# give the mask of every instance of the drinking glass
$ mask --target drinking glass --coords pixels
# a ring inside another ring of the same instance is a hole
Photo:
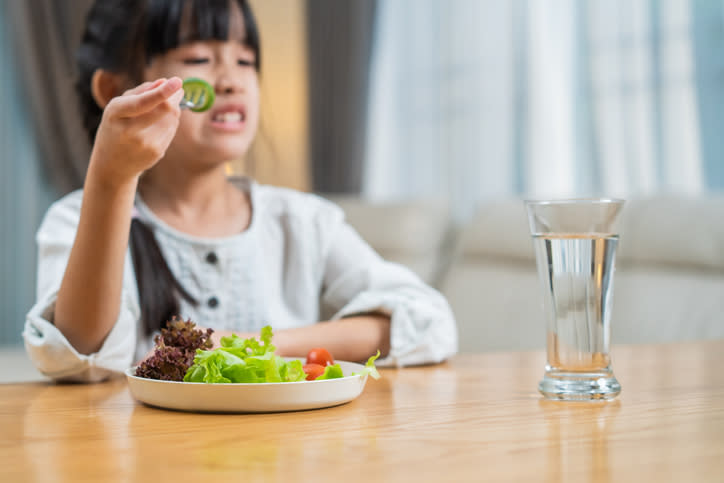
[[[547,363],[544,376],[539,385],[539,390],[546,398],[561,400],[603,400],[616,398],[622,388],[612,372],[609,350],[611,329],[610,324],[616,249],[619,241],[618,221],[624,200],[599,198],[538,201],[525,201],[534,246],[539,279],[543,294],[543,306],[547,321]]]

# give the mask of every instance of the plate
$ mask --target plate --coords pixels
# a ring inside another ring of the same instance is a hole
[[[184,411],[201,412],[246,413],[294,411],[329,407],[343,404],[355,399],[362,393],[368,376],[357,375],[328,380],[273,383],[220,383],[216,384],[164,381],[138,377],[134,374],[137,367],[133,366],[125,371],[132,395],[139,401],[155,407]],[[355,363],[335,360],[341,367],[345,375],[361,371],[365,366]]]

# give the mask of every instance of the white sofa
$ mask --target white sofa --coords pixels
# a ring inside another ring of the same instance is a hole
[[[392,203],[371,203],[352,198],[332,197],[346,212],[348,219],[382,256],[407,265],[448,297],[458,322],[461,352],[545,348],[545,327],[541,295],[524,205],[519,199],[483,203],[470,221],[462,226],[452,226],[445,203],[433,200]],[[658,342],[715,338],[724,338],[724,197],[688,198],[677,196],[661,196],[654,198],[628,200],[624,208],[614,287],[612,319],[612,340],[613,344]]]
[[[448,215],[448,206],[439,200],[387,203],[371,203],[348,197],[329,197],[344,209],[348,219],[382,256],[406,265],[446,295],[457,317],[461,352],[543,349],[545,345],[545,325],[533,251],[523,201],[514,199],[481,204],[475,216],[463,226],[455,226]],[[671,196],[628,201],[624,209],[613,298],[612,339],[615,344],[718,338],[724,338],[724,197],[692,199]],[[44,379],[30,364],[23,349],[0,351],[1,366],[12,369],[0,370],[0,383]]]

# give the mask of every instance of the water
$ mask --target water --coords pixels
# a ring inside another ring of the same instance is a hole
[[[595,393],[593,386],[605,384],[604,393],[610,390],[617,394],[620,389],[610,368],[610,314],[612,302],[613,278],[618,235],[594,234],[534,235],[534,241],[539,277],[542,283],[545,313],[547,318],[547,351],[548,363],[544,380],[540,385],[543,392],[547,385],[556,385],[556,392],[560,393],[561,385],[577,386],[568,388],[580,392],[582,384]]]

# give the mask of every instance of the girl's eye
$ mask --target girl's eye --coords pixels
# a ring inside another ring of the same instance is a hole
[[[248,67],[252,67],[254,66],[254,62],[249,60],[241,59],[238,61],[238,65]]]
[[[183,60],[183,64],[191,65],[204,64],[209,62],[209,58],[198,57],[200,58],[187,58]]]

